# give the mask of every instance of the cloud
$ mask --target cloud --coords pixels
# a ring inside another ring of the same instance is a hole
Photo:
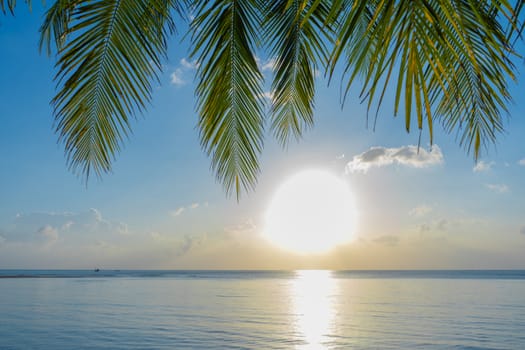
[[[204,233],[203,235],[185,235],[182,240],[179,244],[175,249],[175,255],[178,257],[182,256],[186,254],[191,250],[198,247],[203,245],[206,243],[207,237]]]
[[[425,205],[422,205],[415,207],[410,210],[409,213],[410,216],[419,217],[423,216],[431,212],[432,212],[433,208],[429,206]]]
[[[181,215],[185,210],[185,208],[184,207],[180,207],[175,210],[170,212],[170,215],[174,217]]]
[[[195,202],[186,206],[182,206],[170,212],[170,216],[175,217],[180,215],[184,212],[188,210],[196,209],[200,207],[200,203],[196,202]],[[208,207],[208,202],[204,202],[203,205],[204,207]]]
[[[524,226],[520,229],[520,233],[525,235],[525,226]],[[0,242],[1,244],[1,239]]]
[[[171,84],[178,86],[182,86],[186,84],[186,82],[183,78],[183,74],[182,69],[178,68],[172,72],[170,76],[170,80]]]
[[[99,210],[92,208],[87,211],[78,213],[64,212],[46,212],[22,214],[17,214],[12,224],[6,229],[3,235],[7,242],[17,242],[44,241],[56,240],[59,238],[67,240],[73,238],[79,240],[89,240],[97,235],[104,236],[128,234],[128,228],[126,224],[118,221],[109,221],[104,218]]]
[[[180,65],[184,68],[190,70],[191,70],[195,69],[199,67],[199,63],[195,60],[193,61],[189,61],[185,58],[182,58],[180,61]]]
[[[248,219],[244,222],[236,225],[225,227],[224,231],[229,234],[236,236],[238,235],[240,236],[252,233],[257,229],[257,227],[253,221],[253,219],[249,218],[251,219]]]
[[[375,243],[384,245],[389,246],[396,246],[399,242],[399,237],[394,235],[383,235],[385,236],[381,236],[373,240]]]
[[[185,58],[182,58],[179,63],[179,64],[175,69],[170,75],[170,83],[176,86],[181,86],[186,85],[187,82],[185,77],[187,72],[191,71],[199,67],[198,61],[190,61]]]
[[[503,184],[485,184],[485,187],[494,192],[499,193],[506,193],[509,191],[509,187],[507,185]]]
[[[520,160],[518,162],[519,165],[525,166],[525,158],[524,158]]]
[[[373,147],[361,154],[354,156],[350,162],[346,164],[345,171],[347,174],[356,172],[367,173],[370,168],[375,167],[384,167],[395,163],[414,168],[425,168],[443,163],[443,155],[438,145],[434,145],[430,152],[423,148],[419,148],[414,145],[410,145],[397,148]]]
[[[261,71],[263,72],[268,71],[274,71],[276,62],[275,59],[272,58],[262,63],[261,67]]]
[[[492,166],[496,163],[492,162],[479,161],[479,162],[475,163],[477,164],[473,167],[473,171],[476,172],[485,172],[491,170]]]
[[[275,68],[276,60],[273,58],[262,61],[261,58],[257,57],[255,59],[258,66],[261,72],[263,72],[263,73],[268,71],[272,72]]]
[[[37,230],[38,235],[46,240],[51,241],[55,241],[57,240],[59,236],[58,229],[55,228],[49,225],[45,225]]]

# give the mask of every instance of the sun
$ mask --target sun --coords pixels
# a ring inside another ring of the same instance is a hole
[[[356,222],[356,212],[352,193],[347,183],[335,175],[327,171],[319,170],[307,170],[299,173],[286,180],[278,189],[272,199],[265,216],[265,227],[263,231],[264,237],[274,244],[284,249],[299,253],[325,253],[339,245],[351,241]]]

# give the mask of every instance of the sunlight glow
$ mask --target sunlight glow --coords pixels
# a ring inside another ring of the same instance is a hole
[[[266,213],[266,222],[263,234],[267,239],[281,248],[300,253],[324,253],[341,244],[349,242],[352,238],[356,219],[353,196],[346,182],[334,175],[326,171],[316,170],[308,170],[295,175],[282,184],[274,196]]]
[[[292,301],[293,313],[295,318],[294,322],[295,330],[305,342],[296,348],[304,349],[324,349],[330,340],[330,334],[333,334],[335,329],[335,299],[337,296],[337,282],[332,276],[332,272],[324,270],[303,270],[297,272],[297,277],[292,283],[290,292]]]

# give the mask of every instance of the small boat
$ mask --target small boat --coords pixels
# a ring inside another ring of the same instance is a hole
[[[94,271],[94,272],[98,272],[101,270],[99,268],[95,268]]]

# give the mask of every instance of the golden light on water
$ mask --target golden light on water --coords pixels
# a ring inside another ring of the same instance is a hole
[[[326,349],[326,343],[330,341],[330,334],[335,334],[335,318],[336,314],[335,305],[335,298],[337,294],[337,282],[333,277],[331,271],[323,270],[302,270],[297,272],[297,276],[292,282],[290,291],[292,306],[292,312],[294,316],[294,325],[295,331],[305,342],[297,347],[297,349]]]

